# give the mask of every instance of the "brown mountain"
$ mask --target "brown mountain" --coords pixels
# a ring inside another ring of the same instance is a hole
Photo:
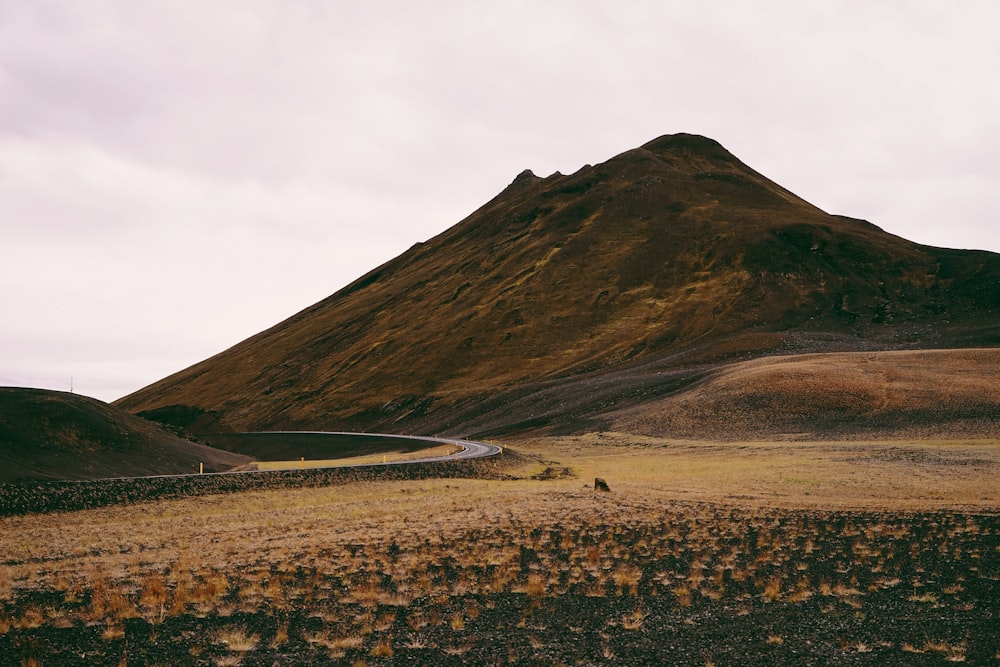
[[[749,168],[710,138],[683,134],[664,136],[598,165],[541,178],[526,170],[490,202],[444,233],[416,246],[324,300],[232,348],[118,401],[120,407],[197,431],[216,432],[286,428],[481,433],[547,426],[568,431],[607,426],[609,414],[669,396],[708,376],[718,364],[779,353],[985,346],[1000,344],[1000,256],[988,252],[950,250],[919,245],[887,233],[868,222],[827,214]]]
[[[76,480],[114,477],[198,472],[202,463],[206,472],[225,470],[246,463],[250,458],[185,440],[165,431],[156,425],[95,399],[70,393],[0,386],[0,482],[31,479],[53,479]]]

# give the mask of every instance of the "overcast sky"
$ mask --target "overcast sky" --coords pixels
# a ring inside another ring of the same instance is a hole
[[[0,384],[69,390],[111,401],[227,348],[327,296],[374,267],[451,226],[499,192],[522,170],[571,173],[667,133],[690,132],[712,136],[752,167],[827,211],[867,219],[895,234],[926,244],[1000,251],[1000,3],[967,1],[690,1],[367,2],[330,0],[0,0]]]

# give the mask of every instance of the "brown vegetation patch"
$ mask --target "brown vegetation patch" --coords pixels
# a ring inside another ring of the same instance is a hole
[[[531,475],[531,479],[543,481],[548,480],[562,479],[575,476],[572,468],[568,466],[552,465],[548,465],[541,471]]]
[[[721,367],[689,390],[611,415],[615,430],[652,435],[740,440],[780,436],[806,440],[819,438],[850,439],[897,437],[959,437],[1000,436],[1000,375],[990,371],[1000,367],[1000,349],[815,354],[764,358]]]

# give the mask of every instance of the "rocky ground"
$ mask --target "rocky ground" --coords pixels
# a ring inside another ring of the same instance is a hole
[[[300,513],[284,511],[289,528],[273,528],[277,513],[238,527],[211,527],[224,515],[214,514],[203,524],[180,521],[194,505],[157,505],[120,510],[141,530],[156,527],[189,526],[190,537],[101,538],[84,530],[74,539],[93,542],[83,556],[64,557],[76,547],[67,545],[30,559],[22,546],[0,566],[6,593],[0,607],[0,661],[4,664],[114,665],[125,664],[258,665],[294,664],[757,665],[935,665],[953,661],[985,666],[1000,660],[996,630],[1000,621],[1000,517],[990,514],[780,510],[660,501],[632,494],[533,490],[557,482],[535,482],[532,491],[482,490],[481,483],[461,482],[454,486],[397,486],[373,516],[364,509],[374,501],[339,506],[336,523],[326,518],[330,505],[310,500]],[[108,531],[108,524],[85,513],[81,517]],[[459,500],[472,497],[472,508],[463,514]]]

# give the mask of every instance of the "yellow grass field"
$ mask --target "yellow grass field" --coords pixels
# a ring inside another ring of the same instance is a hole
[[[964,439],[952,440],[906,439],[882,441],[834,441],[706,442],[650,437],[611,432],[537,440],[518,444],[519,449],[570,467],[580,479],[592,482],[594,477],[603,477],[616,489],[647,493],[666,500],[699,500],[713,502],[807,508],[856,508],[900,510],[961,509],[996,511],[1000,506],[1000,439]]]
[[[452,445],[442,445],[410,452],[394,451],[358,457],[323,460],[313,460],[305,459],[285,461],[260,461],[248,464],[247,468],[263,471],[335,467],[384,463],[392,463],[420,459],[454,455],[462,449]]]

